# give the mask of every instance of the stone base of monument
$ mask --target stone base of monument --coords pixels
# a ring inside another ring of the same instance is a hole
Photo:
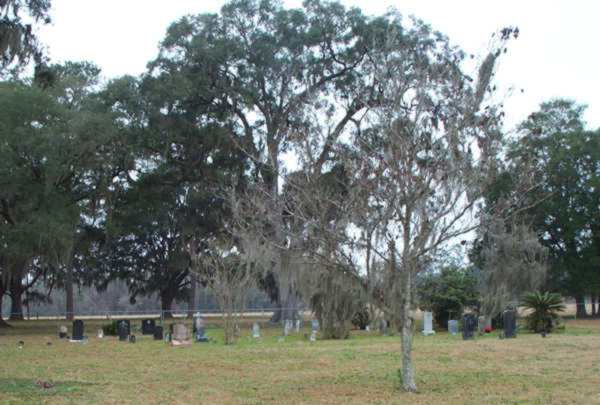
[[[186,346],[190,346],[192,343],[192,341],[190,340],[180,340],[172,339],[170,343],[172,347]]]
[[[425,336],[435,335],[436,332],[433,330],[424,331],[426,330],[422,331],[422,334]]]
[[[88,340],[87,336],[85,336],[81,339],[68,339],[69,342],[74,343],[87,343],[88,341]]]

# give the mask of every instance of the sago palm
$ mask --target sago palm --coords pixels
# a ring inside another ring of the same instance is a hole
[[[531,312],[527,317],[527,327],[534,332],[550,332],[554,325],[554,321],[559,318],[559,313],[565,310],[565,306],[559,293],[543,292],[531,292],[526,294],[525,294],[521,301],[521,304],[523,308],[531,310]]]

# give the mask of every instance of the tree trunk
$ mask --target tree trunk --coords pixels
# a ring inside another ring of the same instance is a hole
[[[587,311],[585,305],[585,297],[582,295],[577,295],[576,297],[575,295],[576,307],[576,317],[579,318],[587,318],[588,316]]]
[[[67,266],[66,273],[65,283],[66,305],[66,320],[74,320],[74,303],[73,274],[73,270],[71,266]]]
[[[0,328],[10,327],[10,325],[6,322],[4,320],[2,316],[2,305],[4,294],[4,289],[1,288],[1,285],[0,287]]]
[[[416,392],[417,389],[414,376],[414,370],[412,362],[412,342],[413,336],[412,319],[410,313],[411,307],[412,285],[411,269],[404,269],[404,301],[402,307],[402,334],[401,339],[402,361],[402,384],[405,391],[412,392]]]
[[[10,284],[10,293],[11,301],[10,320],[24,320],[23,311],[23,306],[22,299],[23,289],[20,277],[14,277]]]
[[[174,295],[169,291],[165,291],[161,292],[161,308],[163,315],[164,318],[169,319],[173,317],[172,311],[172,307],[174,299]]]
[[[195,274],[190,274],[190,291],[188,303],[188,311],[187,318],[192,318],[194,313],[197,309],[196,297],[197,285],[197,279]]]

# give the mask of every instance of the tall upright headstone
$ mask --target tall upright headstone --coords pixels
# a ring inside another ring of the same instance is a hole
[[[288,336],[291,331],[293,328],[293,321],[289,319],[285,319],[287,320],[284,320],[284,327],[283,336]]]
[[[260,338],[260,327],[258,323],[259,322],[254,322],[252,329],[252,338],[256,339]]]
[[[154,334],[154,330],[156,326],[156,323],[154,319],[144,319],[142,322],[142,334],[145,335],[152,335]]]
[[[119,341],[128,341],[128,340],[130,333],[130,321],[128,320],[121,320],[117,321],[117,331],[119,339]]]
[[[387,321],[384,319],[380,319],[379,324],[379,331],[381,335],[386,335],[387,333]]]
[[[72,340],[77,340],[75,341],[83,340],[84,338],[84,323],[81,319],[73,321],[73,327]]]
[[[163,338],[163,327],[161,326],[155,326],[153,336],[154,340],[162,340]]]
[[[459,330],[458,323],[458,321],[456,320],[449,320],[448,323],[448,332],[453,335],[457,335]]]
[[[512,309],[509,309],[505,311],[504,310],[503,315],[504,337],[509,338],[516,338],[517,330],[516,315],[516,311]]]
[[[194,313],[193,329],[195,340],[198,342],[208,342],[209,340],[205,333],[205,326],[204,319],[199,312],[195,314]]]
[[[428,311],[423,313],[423,329],[422,334],[426,336],[432,335],[436,333],[433,329],[433,313]]]
[[[311,330],[310,341],[312,342],[316,341],[319,328],[319,322],[317,319],[313,319],[311,323]]]
[[[463,316],[463,339],[465,340],[474,339],[475,331],[476,333],[477,324],[477,320],[474,314],[468,313]]]

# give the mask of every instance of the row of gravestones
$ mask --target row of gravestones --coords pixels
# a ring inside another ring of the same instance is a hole
[[[294,329],[296,333],[299,333],[303,326],[302,324],[302,320],[298,319],[294,321],[288,319],[283,321],[283,334],[282,339],[288,336]],[[316,318],[311,321],[311,334],[309,338],[310,341],[316,341],[319,328],[319,322]],[[255,327],[259,327],[257,323],[255,323]]]
[[[479,325],[479,332],[482,333],[487,329],[485,317],[476,318],[475,314],[468,313],[463,316],[463,340],[473,339]],[[515,338],[517,330],[517,318],[515,310],[507,310],[503,312],[504,333],[500,336],[503,338]],[[424,312],[424,324],[423,333],[425,336],[435,334],[433,328],[433,316],[431,312]],[[448,331],[454,335],[458,334],[458,320],[448,320]]]

